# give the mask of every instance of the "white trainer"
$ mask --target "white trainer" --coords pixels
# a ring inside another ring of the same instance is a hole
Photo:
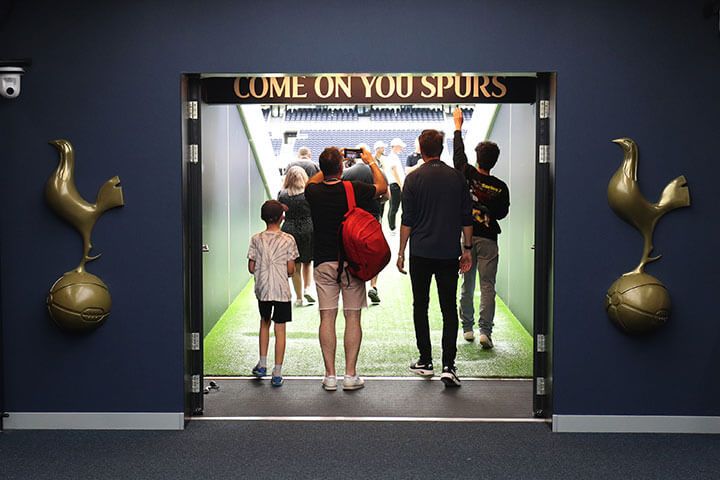
[[[364,381],[361,377],[357,376],[348,376],[346,375],[343,380],[343,390],[356,390],[360,389],[364,387]]]
[[[337,380],[335,376],[325,376],[322,381],[322,388],[327,391],[336,391],[337,389]]]

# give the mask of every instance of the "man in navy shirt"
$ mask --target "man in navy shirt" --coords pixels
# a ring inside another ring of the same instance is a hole
[[[444,142],[444,134],[436,130],[424,130],[419,137],[420,149],[424,163],[406,178],[402,204],[403,210],[397,267],[404,274],[405,250],[406,244],[410,239],[410,273],[413,296],[413,316],[419,360],[410,366],[410,370],[421,376],[434,376],[428,316],[430,281],[435,276],[443,321],[442,348],[442,369],[441,379],[446,386],[460,387],[455,365],[458,318],[456,295],[459,270],[464,273],[471,267],[472,225],[471,200],[463,174],[440,160]],[[464,238],[462,251],[460,241],[461,231]]]

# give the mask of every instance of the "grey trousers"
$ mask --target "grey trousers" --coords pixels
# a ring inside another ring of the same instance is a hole
[[[481,295],[479,307],[479,315],[478,322],[480,333],[491,334],[494,326],[495,300],[496,291],[495,286],[499,255],[497,242],[483,237],[473,237],[472,260],[472,268],[464,274],[461,290],[459,313],[464,332],[472,331],[474,324],[474,297],[476,278],[480,277],[480,291]]]

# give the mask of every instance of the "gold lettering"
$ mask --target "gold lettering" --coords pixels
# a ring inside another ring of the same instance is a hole
[[[364,85],[365,89],[365,98],[371,98],[371,89],[373,85],[377,78],[372,76],[370,80],[367,76],[363,76],[361,77],[360,77]]]
[[[445,90],[451,88],[454,82],[454,77],[450,76],[439,76],[438,81],[437,98],[442,98]]]
[[[330,97],[333,93],[333,81],[332,77],[324,76],[320,76],[316,78],[314,85],[315,91],[318,97],[322,98],[326,98]],[[323,93],[322,88],[322,82],[323,78],[327,84],[327,89]]]
[[[491,97],[491,94],[487,91],[487,87],[490,83],[490,78],[487,76],[483,76],[482,79],[483,79],[483,83],[479,87],[485,97],[487,98]]]
[[[236,97],[244,99],[249,98],[250,95],[248,94],[243,95],[241,92],[240,86],[241,82],[241,78],[237,77],[235,80],[234,85],[234,90]]]
[[[459,76],[459,75],[455,77],[455,88],[454,88],[456,96],[460,98],[464,98],[468,97],[471,93],[471,77],[465,76]],[[462,82],[463,78],[465,85],[465,91],[461,93]]]
[[[436,88],[434,84],[430,82],[431,77],[425,76],[421,76],[421,85],[426,88],[427,88],[427,92],[421,91],[420,95],[424,98],[430,98],[435,96]]]
[[[500,98],[504,97],[507,93],[507,87],[500,80],[501,78],[504,79],[504,77],[493,77],[492,80],[492,84],[497,87],[499,88],[501,93],[497,96],[494,92],[492,96],[496,98]]]
[[[270,77],[270,98],[279,97],[288,97],[290,94],[290,77]]]
[[[307,98],[307,92],[300,93],[300,88],[304,89],[305,85],[300,81],[305,79],[305,77],[293,77],[293,83],[292,98]]]
[[[411,76],[401,76],[397,78],[396,87],[398,96],[402,98],[407,98],[411,96],[413,91],[413,82]],[[403,93],[402,86],[402,81],[404,78],[406,81],[406,89]]]
[[[395,82],[393,77],[387,76],[382,76],[377,79],[376,86],[376,92],[379,97],[384,98],[389,98],[394,93],[395,87]],[[388,79],[388,86],[387,93],[383,93],[382,87],[383,79]]]
[[[267,78],[263,77],[251,77],[249,86],[250,94],[255,98],[263,98],[267,95],[269,88]],[[262,83],[262,93],[258,94],[255,87],[256,80],[260,79]]]
[[[342,90],[346,98],[351,98],[351,84],[352,78],[351,76],[341,77],[337,76],[335,82],[335,97],[339,98],[340,94],[340,90]]]

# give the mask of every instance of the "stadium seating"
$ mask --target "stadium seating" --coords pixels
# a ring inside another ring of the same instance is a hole
[[[308,137],[295,142],[294,155],[301,146],[309,147],[316,157],[325,148],[329,146],[344,147],[354,147],[361,143],[365,143],[371,148],[376,141],[381,140],[388,144],[395,137],[401,138],[407,146],[401,154],[401,159],[404,165],[407,157],[414,151],[414,141],[421,132],[422,128],[415,129],[379,130],[304,130],[300,132]],[[446,141],[446,148],[448,152],[452,152],[453,145],[452,136],[447,136]],[[276,155],[280,151],[279,145],[276,150]],[[388,146],[386,155],[390,150]]]
[[[398,122],[415,122],[442,121],[447,117],[441,109],[434,108],[402,106],[400,107],[373,107],[369,116],[370,120],[375,121]],[[337,108],[321,107],[304,107],[300,108],[292,108],[287,110],[284,118],[286,122],[329,121],[357,121],[359,116],[356,108],[352,107]],[[472,118],[473,108],[463,108],[463,114],[466,121]],[[263,113],[268,120],[269,110],[264,109]]]

